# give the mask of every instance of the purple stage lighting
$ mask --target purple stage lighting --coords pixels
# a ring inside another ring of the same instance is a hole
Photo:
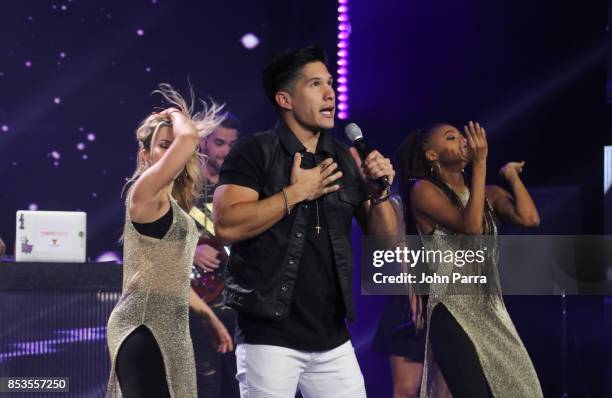
[[[338,0],[338,40],[337,45],[338,49],[337,56],[338,56],[337,63],[338,84],[336,92],[341,93],[337,97],[338,118],[342,120],[347,119],[349,115],[348,111],[349,107],[348,102],[348,79],[349,51],[350,21],[348,0]]]

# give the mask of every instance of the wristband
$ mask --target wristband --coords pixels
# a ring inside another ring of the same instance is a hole
[[[390,192],[390,188],[386,188],[383,192],[383,194],[381,197],[375,198],[374,198],[370,196],[371,203],[374,205],[376,205],[386,201],[390,198],[391,194]]]

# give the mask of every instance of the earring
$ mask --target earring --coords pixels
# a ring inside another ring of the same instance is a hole
[[[438,171],[440,175],[441,173],[441,167],[439,161],[433,161],[430,170],[430,172],[433,177],[434,173],[434,165],[437,165]]]

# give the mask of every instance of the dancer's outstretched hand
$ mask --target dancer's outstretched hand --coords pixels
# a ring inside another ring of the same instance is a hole
[[[510,162],[503,166],[500,170],[500,175],[509,181],[514,178],[518,176],[522,172],[525,165],[525,161],[520,162]]]

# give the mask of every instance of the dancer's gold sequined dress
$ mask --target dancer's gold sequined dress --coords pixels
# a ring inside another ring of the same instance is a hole
[[[146,326],[153,334],[162,354],[166,373],[167,383],[172,397],[183,398],[197,396],[195,366],[192,343],[189,332],[188,309],[191,267],[198,239],[196,224],[180,207],[174,199],[170,198],[172,208],[173,220],[170,228],[161,240],[138,233],[126,214],[124,233],[124,253],[123,292],[108,321],[107,336],[112,366],[108,384],[107,397],[122,397],[115,369],[118,351],[125,338],[140,325]]]
[[[502,299],[497,264],[497,246],[495,237],[485,238],[492,247],[488,247],[491,261],[485,272],[487,276],[489,284],[485,291],[479,291],[477,283],[461,287],[459,293],[452,284],[432,284],[427,307],[428,319],[436,305],[443,304],[453,316],[469,337],[475,347],[479,360],[494,398],[538,398],[543,396],[537,375],[527,352],[513,324]],[[420,398],[437,397],[436,379],[433,374],[438,371],[432,352],[428,329],[427,336]],[[455,233],[437,224],[431,235],[421,235],[425,248],[435,250],[453,250],[463,249],[458,239],[448,238]],[[431,272],[435,271],[439,275],[452,275],[456,266],[451,263],[429,264]],[[469,198],[469,190],[458,196],[465,207]],[[468,238],[462,241],[468,243],[478,240],[475,236],[474,240]]]

